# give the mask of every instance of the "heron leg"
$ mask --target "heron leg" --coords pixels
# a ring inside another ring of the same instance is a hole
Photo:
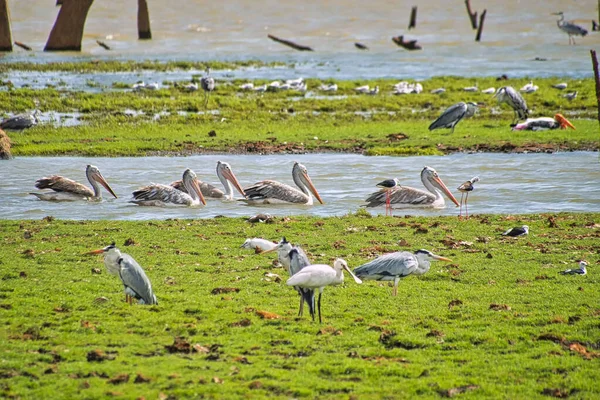
[[[320,291],[318,299],[318,309],[319,319],[319,323],[322,323],[321,310],[321,297],[322,293]]]
[[[205,92],[205,98],[204,107],[206,111],[208,103],[210,93],[209,92]]]
[[[462,217],[462,211],[463,199],[464,193],[461,192],[460,208],[459,211],[459,219],[463,218]]]
[[[467,220],[469,218],[468,211],[468,197],[469,193],[467,192],[465,200],[466,217]]]
[[[400,279],[401,278],[397,277],[394,279],[394,283],[393,296],[397,296],[397,292],[398,284]]]
[[[303,314],[303,309],[304,299],[302,295],[300,295],[300,303],[299,308],[298,317],[301,317]]]

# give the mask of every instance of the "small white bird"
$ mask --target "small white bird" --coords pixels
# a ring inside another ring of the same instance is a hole
[[[363,94],[368,94],[370,92],[370,88],[369,85],[363,85],[365,86],[361,86],[354,89],[357,92]]]
[[[273,250],[277,245],[277,244],[265,239],[259,238],[248,238],[239,248],[251,249],[255,250],[255,253],[258,254],[267,251]]]
[[[568,269],[564,271],[561,271],[560,274],[565,275],[585,275],[587,274],[587,270],[586,268],[588,264],[587,262],[583,260],[579,262],[579,268],[573,269]]]
[[[336,92],[338,89],[338,85],[336,84],[326,85],[328,84],[322,84],[321,86],[320,84],[319,90],[326,92]]]
[[[244,90],[253,90],[254,88],[254,84],[251,82],[247,83],[245,83],[239,86],[239,89]]]
[[[287,280],[286,284],[290,286],[296,286],[302,288],[313,289],[319,289],[318,308],[319,318],[319,322],[322,323],[321,310],[321,297],[325,286],[334,285],[338,285],[344,282],[343,270],[346,270],[354,279],[356,283],[361,284],[362,282],[359,278],[355,276],[349,268],[345,260],[337,258],[332,269],[329,265],[319,264],[310,265],[305,267]]]
[[[496,91],[497,90],[493,87],[491,87],[487,89],[481,91],[481,93],[486,94],[494,94]]]
[[[562,96],[568,99],[570,101],[574,100],[577,96],[578,92],[576,91],[572,92],[571,92],[564,95]]]
[[[568,86],[568,84],[563,82],[558,84],[552,85],[552,87],[557,89],[562,90],[566,89]]]
[[[435,94],[440,94],[446,92],[446,89],[444,88],[436,88],[438,89],[431,90],[430,93]]]
[[[463,88],[463,91],[468,92],[478,92],[479,90],[476,82],[475,85],[470,87],[467,87]]]
[[[527,235],[529,234],[529,228],[526,224],[521,227],[514,227],[502,233],[503,236],[517,237]]]
[[[459,217],[460,219],[462,216],[462,211],[463,197],[466,192],[466,197],[464,202],[466,210],[466,217],[468,220],[468,196],[470,192],[474,190],[474,183],[478,182],[481,179],[477,176],[476,176],[471,179],[465,182],[458,187],[458,189],[461,193],[461,197],[460,204],[461,202]]]

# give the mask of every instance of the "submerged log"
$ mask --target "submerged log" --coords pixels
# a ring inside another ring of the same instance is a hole
[[[486,15],[487,10],[485,8],[480,17],[479,24],[475,40],[478,42],[480,41],[483,28],[484,24],[484,20]]]
[[[599,26],[598,22],[597,22],[594,20],[592,20],[592,31],[600,31]]]
[[[408,29],[409,30],[416,27],[417,10],[417,6],[413,6],[411,12],[410,20],[409,24]]]
[[[303,51],[315,51],[310,47],[306,46],[297,44],[291,41],[283,39],[281,39],[273,35],[269,34],[268,33],[268,37],[272,40],[290,47],[296,50]]]
[[[147,40],[152,38],[150,26],[149,12],[146,0],[138,0],[138,14],[137,18],[138,26],[138,38],[141,40]]]
[[[466,8],[467,8],[467,12],[469,16],[471,22],[472,28],[474,30],[478,28],[477,23],[477,12],[472,12],[471,6],[470,4],[470,0],[465,0]]]
[[[96,43],[100,46],[104,48],[106,50],[111,50],[111,48],[105,43],[99,40],[96,40]]]
[[[12,43],[12,39],[10,25],[10,15],[7,0],[0,0],[0,51],[4,51],[9,52],[13,50]]]
[[[368,50],[368,47],[365,45],[361,43],[357,42],[354,43],[354,44],[356,48],[360,49],[361,50]]]
[[[13,43],[17,46],[22,48],[27,51],[31,51],[32,49],[31,47],[21,42],[17,41],[16,41]]]
[[[0,128],[0,160],[8,160],[13,158],[10,150],[11,148],[11,143],[10,139],[6,133],[2,130]]]
[[[86,19],[89,10],[94,0],[63,0],[63,4],[58,15],[45,47],[43,51],[81,51],[81,43]]]
[[[405,41],[403,37],[403,35],[401,35],[397,37],[392,37],[392,41],[398,45],[399,46],[407,50],[422,50],[422,46],[418,45],[416,40]]]

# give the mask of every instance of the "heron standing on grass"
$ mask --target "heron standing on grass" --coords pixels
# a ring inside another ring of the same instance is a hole
[[[470,102],[466,103],[460,102],[446,109],[429,127],[429,131],[442,128],[452,129],[451,133],[453,133],[455,128],[456,124],[466,117],[472,117],[475,113],[478,107],[476,103]]]
[[[588,31],[584,28],[572,22],[564,20],[564,14],[561,10],[561,12],[553,13],[553,15],[557,15],[561,17],[557,21],[557,25],[559,29],[568,34],[569,38],[569,44],[576,45],[574,37],[575,36],[579,35],[583,37],[587,35]]]
[[[206,76],[202,77],[200,81],[201,87],[204,92],[205,98],[204,107],[206,110],[210,93],[210,92],[214,91],[215,87],[215,83],[214,79],[210,76],[210,69],[208,66],[206,69]]]
[[[494,96],[497,100],[499,104],[505,103],[509,105],[513,110],[515,114],[514,124],[521,120],[527,119],[529,110],[528,111],[527,105],[520,93],[516,91],[513,87],[509,86],[499,88]]]

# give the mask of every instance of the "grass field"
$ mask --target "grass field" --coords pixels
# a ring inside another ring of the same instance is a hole
[[[27,221],[0,221],[2,245],[0,292],[0,396],[6,398],[224,398],[297,397],[316,398],[433,398],[458,396],[462,398],[543,398],[549,396],[593,399],[600,396],[600,326],[599,255],[600,214],[570,214],[510,216],[481,215],[462,222],[455,218],[373,217],[364,211],[340,218],[280,217],[272,224],[251,224],[242,219],[177,220],[140,222],[31,220]],[[368,281],[359,286],[347,277],[344,286],[326,288],[323,295],[323,325],[296,316],[298,297],[285,283],[287,273],[274,262],[274,256],[256,255],[238,247],[249,236],[278,240],[282,235],[305,248],[314,262],[329,263],[336,257],[345,257],[352,269],[384,252],[424,248],[453,259],[452,263],[435,263],[426,275],[404,279],[394,299],[389,285]],[[126,305],[119,279],[106,273],[101,257],[84,253],[114,242],[146,268],[159,301],[159,306]],[[589,261],[589,276],[561,276],[558,272],[575,266],[580,258]],[[531,235],[514,239],[498,235],[507,228],[524,224],[530,225]],[[93,300],[104,295],[109,301],[96,305]],[[281,282],[264,274],[279,274]]]

